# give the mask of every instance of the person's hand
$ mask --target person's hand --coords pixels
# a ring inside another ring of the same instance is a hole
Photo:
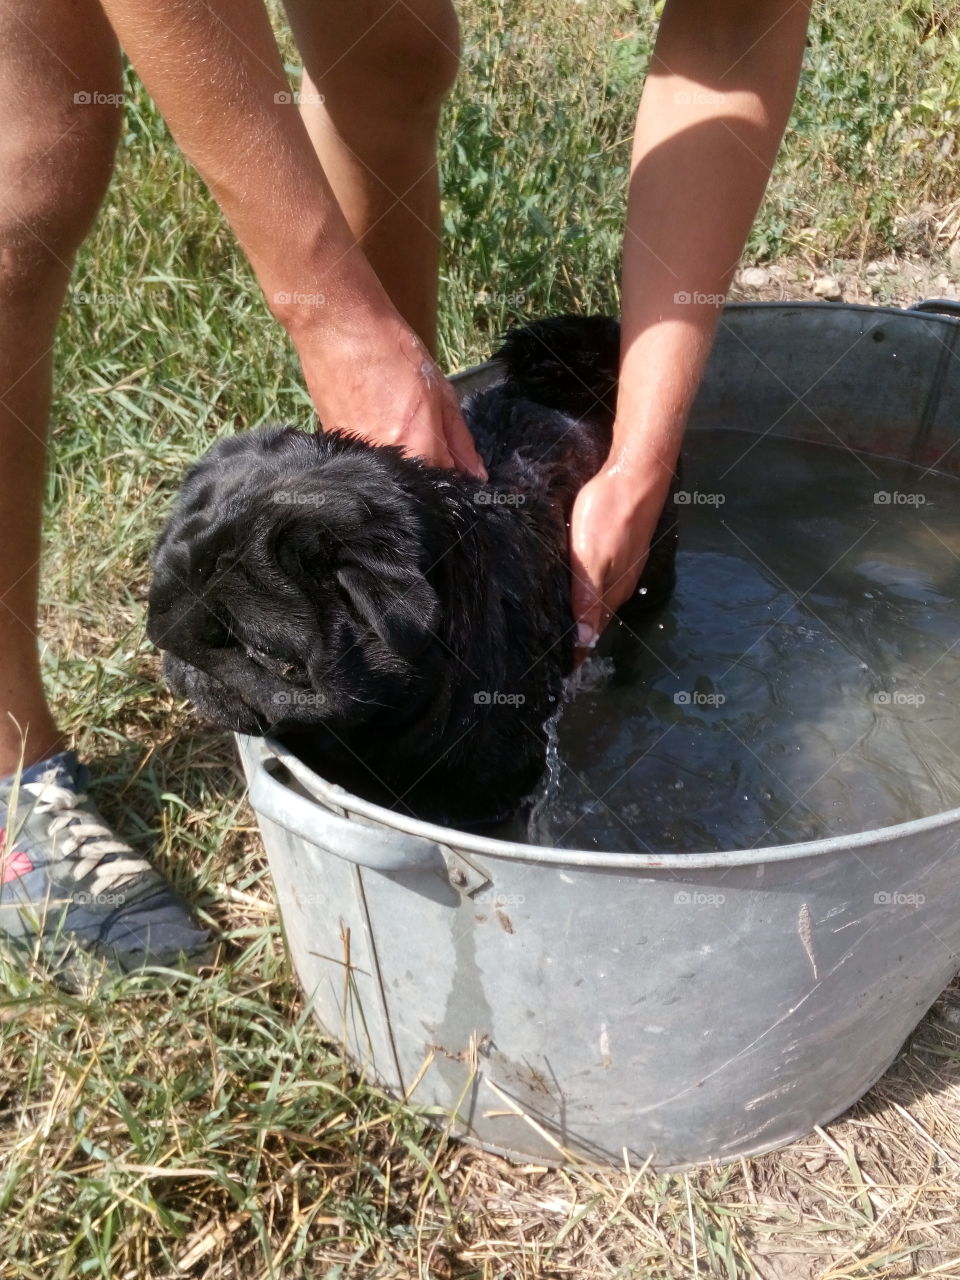
[[[657,463],[651,471],[630,472],[618,466],[605,467],[582,488],[574,504],[570,528],[570,547],[572,578],[572,613],[577,626],[576,659],[578,666],[590,652],[615,611],[632,595],[646,563],[650,542],[671,484],[671,472]]]
[[[416,456],[435,466],[454,468],[485,481],[488,475],[461,413],[456,393],[418,338],[398,317],[382,322],[364,334],[362,342],[345,334],[340,341],[327,335],[320,342],[308,335],[295,339],[307,385],[324,429],[342,429],[377,445],[399,445],[408,456]]]

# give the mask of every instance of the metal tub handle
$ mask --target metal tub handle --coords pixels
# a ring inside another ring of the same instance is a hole
[[[283,765],[275,756],[267,755],[259,760],[249,788],[249,800],[256,813],[319,850],[360,866],[383,872],[396,872],[427,868],[445,873],[446,865],[438,845],[420,837],[394,830],[387,830],[338,816],[318,803],[303,797],[270,772],[269,765]]]
[[[946,298],[931,298],[917,302],[906,309],[910,312],[941,315],[960,320],[960,301]]]

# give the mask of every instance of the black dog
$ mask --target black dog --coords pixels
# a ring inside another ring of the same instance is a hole
[[[567,524],[575,494],[600,466],[609,449],[617,383],[619,326],[607,318],[559,317],[512,331],[495,357],[504,372],[499,384],[467,397],[462,410],[490,474],[486,484],[340,433],[310,434],[290,428],[264,429],[218,441],[188,474],[154,555],[147,634],[166,654],[164,674],[213,723],[237,731],[278,736],[320,774],[382,804],[451,825],[473,825],[503,817],[533,789],[545,765],[545,722],[557,709],[573,660]],[[656,534],[638,598],[650,609],[666,601],[674,582],[675,522],[670,501]]]

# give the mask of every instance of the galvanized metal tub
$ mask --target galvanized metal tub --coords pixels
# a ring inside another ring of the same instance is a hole
[[[573,1155],[621,1163],[624,1155],[669,1169],[759,1153],[796,1139],[845,1110],[882,1075],[904,1040],[960,965],[960,809],[857,836],[745,851],[653,857],[534,847],[473,836],[405,819],[326,783],[271,739],[237,738],[266,846],[291,955],[316,1016],[356,1062],[394,1093],[451,1118],[452,1130],[497,1152],[554,1162]],[[960,322],[947,314],[813,303],[729,305],[690,426],[766,431],[912,460],[956,475],[960,469]],[[495,365],[461,375],[461,384],[496,378]]]

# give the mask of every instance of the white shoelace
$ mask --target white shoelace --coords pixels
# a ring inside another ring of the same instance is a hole
[[[98,821],[81,807],[88,801],[87,795],[54,783],[39,780],[21,783],[21,790],[35,797],[34,813],[50,816],[49,833],[57,838],[57,853],[69,857],[82,849],[83,856],[77,859],[74,874],[78,880],[98,870],[97,882],[90,886],[90,891],[95,894],[151,869],[148,861],[135,855],[128,845],[118,840],[104,823]],[[100,864],[105,856],[124,853],[129,856],[114,858],[101,869]]]

